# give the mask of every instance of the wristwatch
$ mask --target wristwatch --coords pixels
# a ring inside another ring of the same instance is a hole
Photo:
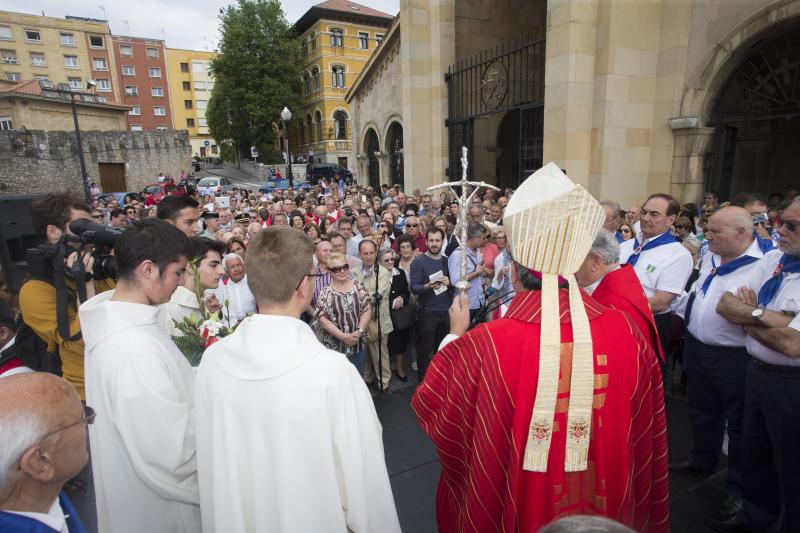
[[[751,313],[752,318],[757,321],[760,321],[764,313],[764,308],[760,306],[754,309]]]

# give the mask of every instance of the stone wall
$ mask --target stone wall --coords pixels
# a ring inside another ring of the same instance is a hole
[[[44,193],[62,191],[83,192],[75,133],[70,131],[12,130],[0,132],[0,194]],[[140,191],[160,173],[177,177],[181,170],[191,171],[191,156],[188,136],[185,131],[159,131],[141,132],[119,131],[87,131],[81,133],[85,161],[89,180],[101,184],[99,163],[125,163],[125,182],[127,191]]]
[[[376,59],[376,63],[372,65],[367,77],[362,80],[355,96],[350,103],[353,138],[353,148],[352,159],[356,162],[354,175],[361,184],[368,184],[368,161],[365,149],[365,142],[367,131],[372,128],[378,136],[381,154],[388,154],[388,133],[390,125],[394,122],[403,124],[402,115],[401,69],[399,55],[401,35],[397,35],[390,42],[386,42],[383,46],[387,46]],[[389,183],[389,173],[388,156],[379,157],[381,183]],[[404,31],[400,27],[397,32]]]

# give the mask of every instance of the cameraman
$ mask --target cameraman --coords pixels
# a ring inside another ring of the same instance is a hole
[[[85,399],[84,386],[84,343],[80,336],[80,325],[76,308],[82,303],[78,300],[75,283],[72,279],[66,279],[69,305],[68,310],[69,336],[65,338],[59,335],[57,321],[57,297],[54,279],[30,278],[20,288],[19,302],[23,320],[48,346],[48,351],[57,354],[61,362],[63,377],[73,385],[82,399]],[[31,211],[34,228],[51,246],[60,242],[63,235],[74,235],[69,229],[69,222],[80,219],[87,219],[93,222],[90,209],[83,200],[68,193],[50,194],[34,201],[31,207]],[[86,274],[91,274],[94,261],[89,250],[79,249],[72,243],[67,243],[74,250],[64,258],[68,272],[76,260],[82,260]],[[86,283],[86,299],[113,287],[113,282],[102,281]]]

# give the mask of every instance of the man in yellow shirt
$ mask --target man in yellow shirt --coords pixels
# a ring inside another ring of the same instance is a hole
[[[68,312],[69,336],[59,335],[56,309],[57,305],[56,288],[52,282],[39,278],[31,278],[24,283],[20,290],[19,301],[23,320],[48,346],[48,351],[57,352],[61,361],[63,377],[74,386],[81,398],[85,400],[84,385],[84,343],[80,335],[80,325],[77,312],[77,308],[80,303],[72,280],[66,279],[68,298]],[[78,197],[65,193],[47,195],[32,202],[31,212],[34,228],[38,234],[44,238],[48,244],[56,245],[64,234],[72,234],[68,227],[70,222],[80,219],[92,220],[89,207]],[[113,288],[113,281],[103,280],[86,283],[86,300],[98,293]],[[91,274],[93,261],[89,253],[76,251],[67,254],[65,262],[69,269],[80,254],[86,271]]]

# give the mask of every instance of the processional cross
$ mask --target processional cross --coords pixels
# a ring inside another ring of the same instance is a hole
[[[450,189],[458,201],[460,209],[460,227],[459,231],[460,251],[460,278],[456,286],[462,293],[466,293],[470,286],[470,282],[466,280],[467,271],[467,253],[466,249],[467,233],[467,220],[469,204],[480,188],[483,187],[500,191],[499,188],[484,182],[471,182],[467,180],[468,158],[468,148],[462,145],[462,155],[461,159],[462,169],[462,177],[460,181],[456,182],[448,182],[430,187],[426,190],[432,191],[446,187]],[[461,186],[461,194],[459,197],[454,188],[456,186]],[[469,193],[466,186],[471,186],[475,188]]]

